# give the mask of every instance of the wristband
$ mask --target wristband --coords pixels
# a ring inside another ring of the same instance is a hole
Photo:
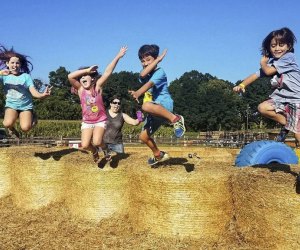
[[[247,88],[246,87],[242,82],[240,85],[239,83],[239,87],[241,87],[243,89]]]

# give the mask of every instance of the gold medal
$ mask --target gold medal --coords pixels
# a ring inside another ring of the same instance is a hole
[[[96,112],[98,112],[98,107],[96,106],[92,106],[91,111],[95,113]]]

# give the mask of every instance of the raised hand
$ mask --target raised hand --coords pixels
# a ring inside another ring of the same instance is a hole
[[[126,53],[128,49],[128,47],[126,46],[122,46],[118,54],[117,55],[118,58],[122,58]]]

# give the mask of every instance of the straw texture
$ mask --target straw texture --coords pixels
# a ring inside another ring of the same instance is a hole
[[[7,149],[5,148],[1,148],[0,153],[0,198],[1,198],[10,194],[11,190],[11,177],[9,163],[9,157],[11,157],[7,151]]]
[[[131,171],[132,178],[131,187],[131,193],[130,216],[137,230],[148,230],[153,233],[165,236],[191,237],[201,239],[208,241],[216,241],[224,231],[231,218],[232,204],[231,204],[228,181],[230,176],[228,171],[220,166],[212,165],[208,168],[204,168],[200,165],[193,171],[189,173],[181,166],[176,167],[172,164],[172,169],[166,168],[159,169],[143,168],[137,168],[133,167]]]
[[[14,203],[19,207],[26,209],[37,209],[47,205],[53,202],[60,201],[62,197],[63,189],[63,167],[61,166],[59,161],[55,161],[53,158],[45,159],[35,156],[35,153],[32,148],[23,148],[23,150],[19,150],[15,157],[11,157],[9,164],[11,168],[12,191]]]

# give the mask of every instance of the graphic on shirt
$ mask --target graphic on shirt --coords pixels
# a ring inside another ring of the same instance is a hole
[[[26,88],[25,83],[21,84],[14,84],[6,83],[5,86],[5,88],[7,92],[6,96],[7,98],[16,99],[21,99],[26,98],[25,94]]]
[[[152,93],[148,91],[144,93],[143,103],[149,102],[153,101]]]
[[[89,110],[94,113],[97,113],[99,110],[98,106],[96,104],[96,98],[92,96],[87,96],[86,99],[87,110]]]
[[[272,88],[282,88],[283,82],[283,73],[282,75],[278,77],[277,75],[274,75],[272,79],[270,81]]]

